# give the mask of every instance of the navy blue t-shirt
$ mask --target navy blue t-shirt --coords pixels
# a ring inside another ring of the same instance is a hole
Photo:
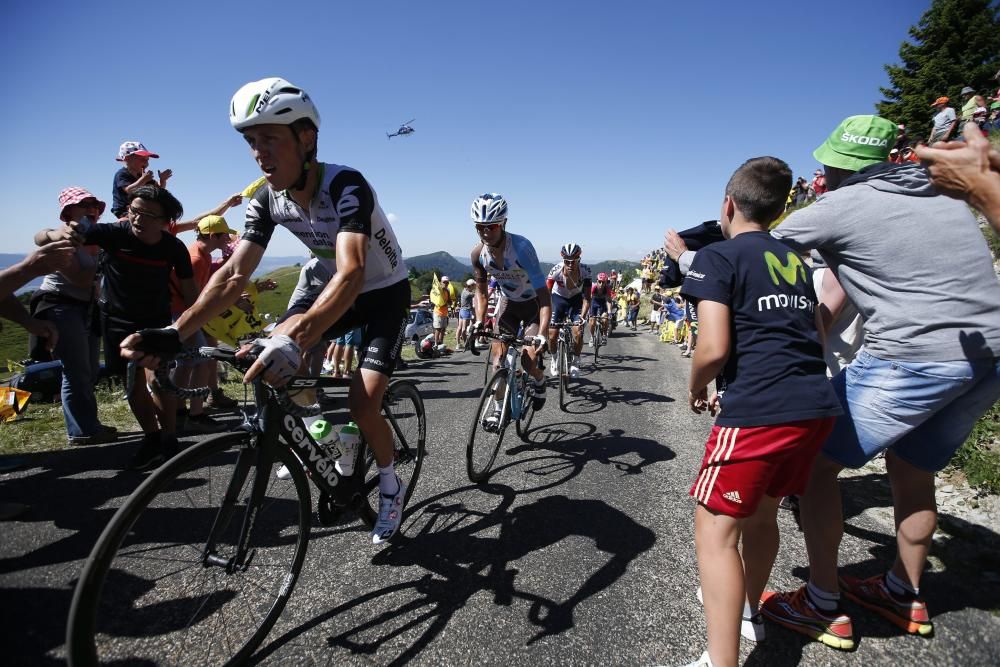
[[[111,212],[116,218],[120,218],[125,215],[129,202],[129,197],[124,189],[138,180],[138,178],[130,173],[127,168],[123,167],[115,173],[113,183],[113,191]]]
[[[839,415],[842,410],[826,374],[821,345],[815,325],[816,296],[812,284],[811,272],[799,255],[766,232],[748,232],[699,250],[682,286],[682,293],[692,301],[707,300],[727,305],[730,309],[730,354],[721,375],[716,380],[722,410],[716,424],[728,427],[769,425]]]
[[[173,270],[179,279],[192,278],[193,272],[189,252],[183,243],[165,231],[157,244],[147,245],[138,240],[127,221],[92,225],[85,235],[84,244],[97,245],[105,251],[103,262],[104,276],[100,301],[102,312],[117,323],[134,325],[138,328],[165,326],[171,322],[169,281]]]

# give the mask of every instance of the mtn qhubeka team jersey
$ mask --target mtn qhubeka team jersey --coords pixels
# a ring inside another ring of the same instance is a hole
[[[568,299],[582,293],[584,284],[592,281],[592,272],[590,266],[581,263],[579,267],[580,278],[574,287],[567,286],[567,280],[564,274],[564,262],[561,261],[552,267],[549,273],[546,281],[552,293],[564,298]]]
[[[247,206],[244,239],[266,247],[276,227],[281,224],[307,246],[332,275],[336,273],[336,236],[341,231],[365,234],[370,239],[361,294],[407,280],[408,274],[399,244],[373,190],[360,172],[345,166],[320,163],[320,185],[307,210],[301,207],[284,192],[276,192],[267,187],[258,188]]]
[[[496,278],[499,290],[505,298],[513,302],[523,302],[535,299],[538,292],[546,286],[545,276],[542,271],[533,245],[525,237],[507,232],[505,236],[505,245],[501,259],[501,265],[494,264],[489,249],[484,243],[479,243],[472,251],[471,258],[475,275],[479,278],[486,274]]]
[[[682,294],[692,302],[711,301],[728,306],[730,313],[730,352],[724,367],[716,382],[722,410],[715,424],[728,427],[760,426],[833,416],[841,413],[840,405],[827,378],[822,346],[815,325],[816,295],[813,288],[811,272],[797,253],[764,231],[741,233],[731,239],[712,244],[698,251],[682,286]]]

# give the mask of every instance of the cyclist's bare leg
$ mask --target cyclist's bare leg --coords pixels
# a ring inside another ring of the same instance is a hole
[[[548,330],[548,339],[549,349],[553,351],[557,350],[558,329],[551,327]]]
[[[500,367],[502,359],[506,356],[508,346],[505,344],[498,341],[494,341],[491,346],[491,351],[493,362],[493,368],[495,372]],[[502,401],[505,387],[506,386],[502,385],[496,388],[494,396],[494,399],[498,402]]]
[[[356,422],[373,452],[377,463],[381,468],[390,465],[394,459],[394,450],[391,431],[381,412],[383,397],[390,378],[386,375],[366,368],[360,368],[353,376],[348,399],[352,419]]]
[[[582,352],[584,325],[582,319],[579,324],[573,326],[574,348],[574,355],[580,356]]]

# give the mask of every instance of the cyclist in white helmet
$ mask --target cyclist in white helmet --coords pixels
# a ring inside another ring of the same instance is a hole
[[[550,271],[546,281],[551,293],[553,321],[557,322],[570,321],[577,323],[572,328],[574,339],[573,357],[570,361],[569,373],[571,377],[577,377],[579,372],[578,359],[583,346],[582,313],[589,313],[590,298],[592,285],[592,272],[589,266],[580,262],[582,250],[577,243],[568,243],[561,247],[562,261],[554,266]],[[557,330],[550,327],[548,334],[550,350],[555,350],[557,342]],[[558,364],[553,361],[549,372],[554,377],[559,373]]]
[[[475,198],[471,208],[471,216],[480,240],[471,253],[473,276],[477,286],[475,304],[477,328],[482,328],[486,314],[489,276],[495,278],[502,296],[495,313],[495,329],[501,333],[516,334],[520,323],[525,323],[524,337],[535,337],[535,346],[525,348],[521,366],[533,377],[535,410],[541,409],[545,401],[545,379],[539,364],[546,340],[541,333],[547,331],[551,316],[550,294],[533,245],[525,237],[507,232],[505,228],[508,208],[505,199],[498,193],[487,193]],[[494,366],[506,353],[506,346],[497,344],[493,349]]]
[[[180,343],[239,299],[278,224],[287,228],[306,245],[334,276],[318,296],[293,304],[269,338],[258,341],[264,349],[243,380],[247,382],[262,374],[267,385],[282,386],[298,372],[303,351],[361,325],[362,332],[361,358],[349,392],[350,411],[372,449],[380,471],[380,512],[371,538],[375,544],[387,541],[398,530],[406,489],[394,472],[392,434],[380,412],[383,395],[400,352],[410,297],[407,271],[399,244],[371,186],[359,171],[344,166],[320,162],[316,159],[320,116],[307,92],[280,78],[270,78],[245,84],[231,99],[230,124],[242,134],[269,187],[260,187],[248,203],[245,232],[230,260],[212,277],[194,305],[185,312],[171,328],[129,337],[123,343],[123,355],[152,367],[160,361],[155,355],[179,351]],[[136,349],[140,342],[149,354]]]

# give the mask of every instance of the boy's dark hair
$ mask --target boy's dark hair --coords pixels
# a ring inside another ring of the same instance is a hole
[[[129,203],[138,198],[148,201],[158,203],[161,207],[166,218],[172,221],[178,220],[183,215],[183,208],[181,204],[169,191],[154,184],[149,183],[134,190],[131,194],[129,199]]]
[[[764,225],[771,223],[783,213],[792,183],[793,176],[790,167],[782,160],[768,156],[749,159],[734,172],[725,189],[725,194],[733,199],[736,206],[749,221]]]

